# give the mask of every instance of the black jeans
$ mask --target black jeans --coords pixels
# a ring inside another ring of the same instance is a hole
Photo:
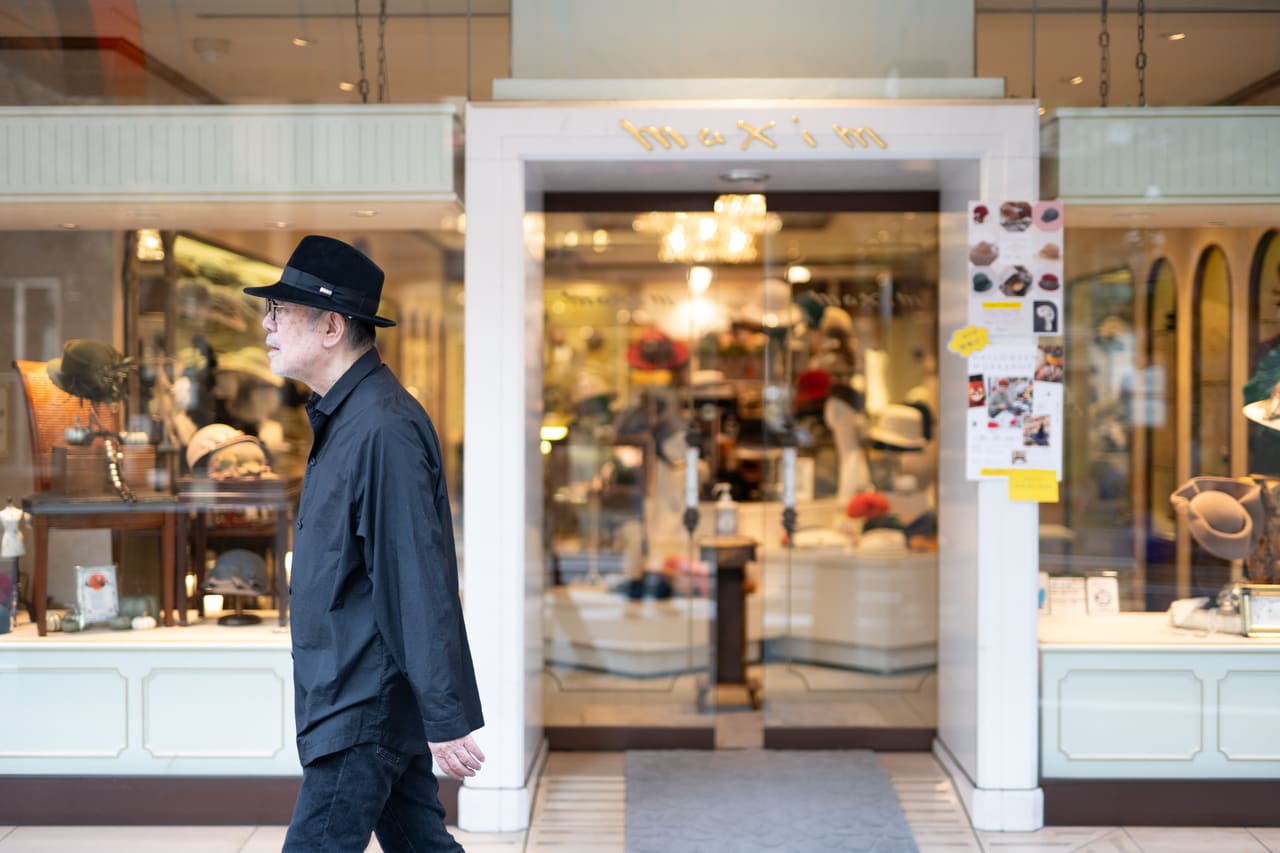
[[[364,853],[374,832],[385,853],[429,853],[464,850],[445,829],[444,810],[438,799],[438,782],[432,771],[431,754],[407,756],[376,744],[363,744],[323,757],[303,768],[303,780],[282,853]]]

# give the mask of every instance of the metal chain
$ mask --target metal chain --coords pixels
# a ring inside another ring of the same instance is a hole
[[[357,40],[359,72],[358,89],[363,104],[368,104],[369,84],[366,74],[365,50],[362,19],[360,11],[360,0],[354,0],[355,12],[354,16]]]
[[[1138,25],[1137,29],[1138,41],[1138,51],[1135,58],[1135,64],[1137,69],[1138,87],[1138,100],[1139,106],[1147,106],[1145,90],[1145,71],[1147,64],[1147,55],[1144,48],[1145,34],[1145,0],[1138,0],[1137,6],[1138,14]]]
[[[1108,29],[1108,0],[1102,0],[1101,7],[1101,24],[1098,42],[1101,51],[1100,60],[1100,73],[1099,84],[1100,106],[1107,107],[1109,94],[1109,55],[1110,35]]]
[[[385,103],[389,98],[389,88],[387,84],[385,34],[387,19],[387,0],[381,0],[380,4],[378,24],[378,69],[377,73],[378,103]]]

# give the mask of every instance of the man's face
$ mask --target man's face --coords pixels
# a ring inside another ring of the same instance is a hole
[[[301,305],[268,300],[262,324],[267,333],[265,341],[271,370],[277,375],[298,380],[310,385],[313,373],[323,354],[320,338],[319,320],[323,318],[323,313]]]

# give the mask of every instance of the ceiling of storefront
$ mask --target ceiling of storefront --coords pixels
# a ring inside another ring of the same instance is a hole
[[[214,100],[231,103],[322,103],[358,101],[358,92],[339,92],[338,83],[359,81],[358,44],[351,0],[20,0],[0,6],[0,39],[114,39],[105,59],[91,45],[62,43],[54,50],[0,49],[0,68],[36,81],[26,94],[79,101],[104,97],[151,102]],[[1222,101],[1270,78],[1270,90],[1254,97],[1276,103],[1280,60],[1274,46],[1280,42],[1280,0],[1152,0],[1146,4],[1147,99],[1155,105],[1211,104]],[[401,103],[432,102],[447,98],[488,100],[493,79],[510,76],[511,0],[389,0],[386,39],[388,100]],[[1098,105],[1100,0],[1037,0],[1036,6],[1035,93],[1047,108]],[[976,75],[1004,79],[1011,97],[1031,96],[1032,0],[979,0],[976,4]],[[1111,104],[1137,104],[1135,0],[1110,0],[1109,9]],[[362,8],[367,77],[374,101],[377,96],[378,0],[363,0]],[[308,47],[293,46],[294,38],[308,39]],[[1186,33],[1186,39],[1169,41],[1172,33]]]

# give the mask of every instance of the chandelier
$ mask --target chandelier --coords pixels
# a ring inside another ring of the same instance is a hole
[[[659,260],[671,263],[748,263],[757,260],[756,236],[777,233],[781,228],[781,217],[767,212],[765,196],[761,194],[724,194],[716,199],[712,213],[664,212],[651,212],[640,215],[632,223],[636,232],[661,235]]]

